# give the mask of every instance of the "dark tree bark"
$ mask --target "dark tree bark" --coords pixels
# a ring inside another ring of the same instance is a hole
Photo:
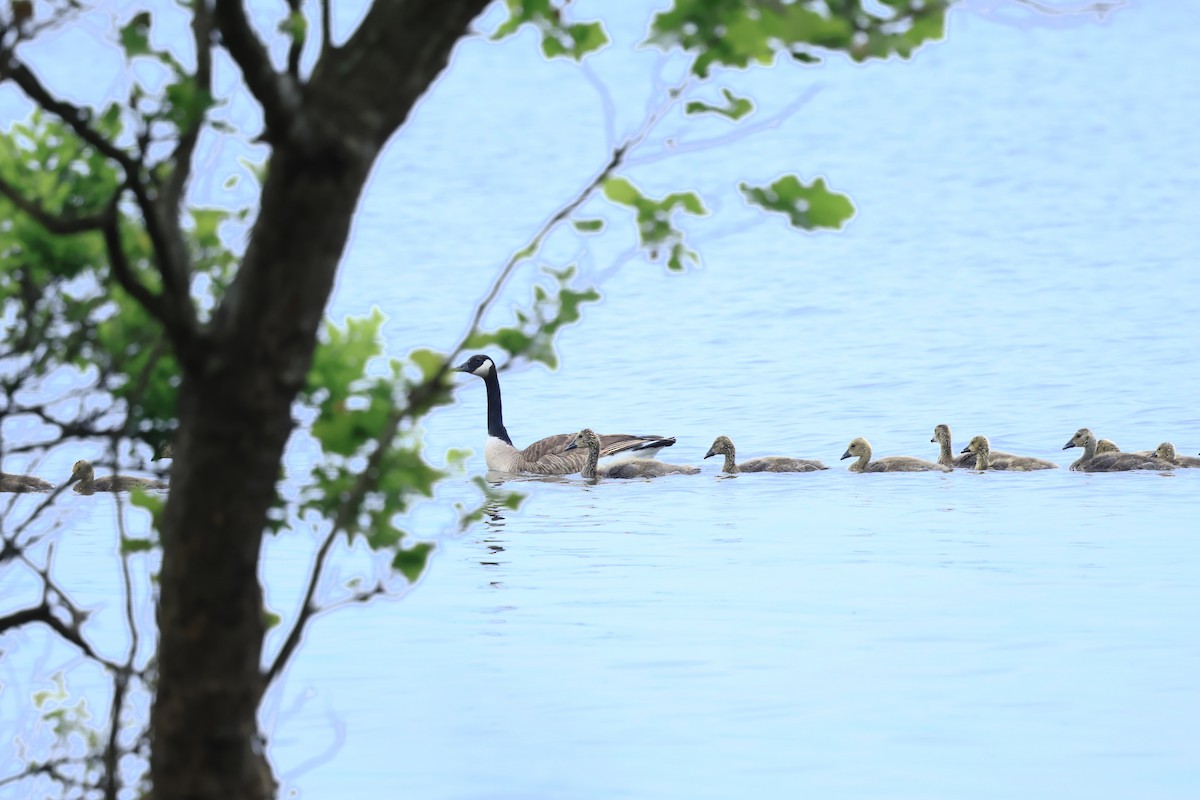
[[[275,785],[264,756],[256,715],[265,687],[261,667],[264,621],[258,565],[267,512],[274,502],[282,452],[293,425],[289,409],[309,370],[317,331],[360,195],[380,149],[447,64],[450,52],[488,0],[379,0],[351,39],[338,49],[327,44],[307,84],[271,65],[236,1],[218,0],[214,14],[223,39],[264,109],[272,155],[259,214],[243,263],[212,323],[191,342],[179,399],[179,422],[171,489],[163,520],[157,693],[152,712],[152,778],[155,800],[272,797]]]

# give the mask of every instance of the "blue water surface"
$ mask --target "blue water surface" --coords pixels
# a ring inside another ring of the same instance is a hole
[[[560,235],[547,244],[545,264],[578,264],[580,285],[598,285],[604,297],[560,337],[561,368],[522,367],[502,375],[507,427],[518,444],[583,427],[676,435],[663,459],[704,465],[703,475],[634,482],[508,481],[527,501],[458,535],[449,503],[474,499],[467,475],[456,475],[411,519],[414,532],[440,542],[424,578],[399,596],[320,617],[262,718],[286,796],[469,798],[1147,798],[1183,800],[1200,796],[1200,469],[1172,474],[986,473],[851,475],[838,460],[852,437],[868,436],[878,455],[936,456],[932,427],[950,423],[960,449],[973,434],[988,434],[994,448],[1070,463],[1079,453],[1060,448],[1083,425],[1133,451],[1171,439],[1182,453],[1200,453],[1200,169],[1194,124],[1200,103],[1200,25],[1185,4],[1137,3],[1104,16],[1041,16],[1021,4],[976,1],[952,12],[948,37],[905,62],[749,69],[719,81],[757,101],[751,136],[720,119],[689,120],[670,112],[631,156],[626,175],[651,195],[695,188],[714,213],[683,224],[703,263],[681,277],[630,252],[632,221],[604,209],[610,232],[585,243]],[[453,345],[503,262],[605,165],[611,145],[635,134],[681,73],[682,61],[633,47],[647,18],[624,7],[610,26],[616,45],[584,69],[539,58],[533,37],[468,42],[379,162],[363,201],[329,312],[336,319],[381,307],[390,351]],[[65,580],[77,579],[115,653],[123,647],[117,596],[108,505],[65,505],[59,557]],[[766,182],[789,170],[852,195],[858,214],[842,233],[803,234],[744,206],[738,181]],[[432,414],[423,429],[432,459],[452,447],[474,447],[468,474],[484,473],[485,399],[479,380],[462,375],[455,405]],[[263,577],[270,607],[293,614],[315,539],[304,532],[268,541]],[[732,436],[742,456],[786,454],[826,460],[827,473],[725,477],[703,455],[717,434]],[[537,265],[517,271],[488,322],[502,325],[529,296]],[[342,553],[323,596],[379,566],[358,548]],[[36,666],[44,675],[78,660],[50,648]],[[37,689],[27,672],[6,666],[9,687]],[[16,716],[29,694],[7,692],[0,713]]]

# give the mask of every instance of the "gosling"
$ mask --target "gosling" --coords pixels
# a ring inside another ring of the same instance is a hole
[[[715,455],[724,455],[723,472],[729,474],[764,472],[809,472],[829,469],[821,461],[778,456],[757,457],[738,464],[735,460],[735,446],[728,436],[718,436],[704,457],[706,459]]]
[[[1164,442],[1158,446],[1153,455],[1157,458],[1161,459],[1177,467],[1188,468],[1200,468],[1200,458],[1192,456],[1185,456],[1177,455],[1174,445],[1170,442]]]
[[[962,452],[969,452],[976,456],[975,470],[982,470],[1031,471],[1049,469],[1057,469],[1058,465],[1048,461],[1032,457],[1024,456],[1007,455],[1001,456],[997,452],[994,458],[987,437],[982,435],[976,435]]]
[[[1113,452],[1097,453],[1097,440],[1092,431],[1081,427],[1063,447],[1063,450],[1081,446],[1084,450],[1083,455],[1069,466],[1071,470],[1090,472],[1108,472],[1138,470],[1167,470],[1174,469],[1174,465],[1151,456],[1144,456],[1133,453]]]
[[[701,470],[696,466],[672,464],[648,458],[634,458],[619,460],[598,469],[600,442],[599,437],[591,429],[585,428],[578,433],[573,441],[563,449],[567,451],[580,447],[586,447],[588,451],[586,463],[580,473],[583,478],[591,480],[602,478],[624,479],[660,477],[669,474],[697,474]]]
[[[169,489],[168,483],[156,479],[128,476],[107,476],[99,478],[95,477],[93,465],[88,460],[80,460],[75,463],[68,484],[75,483],[73,490],[77,493],[85,495],[91,495],[98,491],[103,492],[118,492],[129,491],[136,488],[149,489]]]
[[[951,467],[910,456],[891,456],[871,461],[872,451],[870,444],[865,438],[860,437],[851,441],[841,460],[857,455],[857,460],[848,467],[850,472],[909,472],[932,471],[951,472]]]

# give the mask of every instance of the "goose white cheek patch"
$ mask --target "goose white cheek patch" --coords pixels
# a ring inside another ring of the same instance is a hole
[[[493,365],[491,361],[485,361],[476,369],[471,373],[481,377],[486,377],[491,372]]]

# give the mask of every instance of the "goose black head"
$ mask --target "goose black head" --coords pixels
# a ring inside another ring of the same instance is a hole
[[[476,354],[467,359],[465,362],[453,368],[454,371],[463,372],[473,374],[479,377],[485,377],[495,372],[495,365],[493,361],[489,356],[482,354]]]

